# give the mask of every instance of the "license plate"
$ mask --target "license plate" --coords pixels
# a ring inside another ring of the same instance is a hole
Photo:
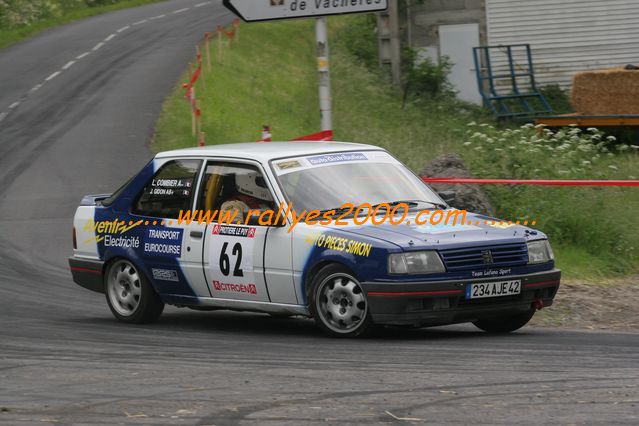
[[[466,288],[466,299],[474,299],[506,296],[513,295],[517,295],[521,293],[521,280],[516,280],[514,281],[490,282],[469,284]]]

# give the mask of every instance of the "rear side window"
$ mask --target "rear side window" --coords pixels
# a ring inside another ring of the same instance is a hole
[[[185,211],[191,209],[195,181],[202,162],[201,160],[175,160],[164,164],[147,184],[134,202],[132,214],[161,218],[178,218],[180,211]]]

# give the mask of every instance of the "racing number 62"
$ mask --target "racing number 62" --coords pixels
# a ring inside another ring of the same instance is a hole
[[[235,265],[233,271],[233,276],[238,277],[243,277],[243,270],[241,269],[242,253],[242,245],[238,242],[233,246],[232,253],[236,258]],[[230,272],[230,260],[229,256],[226,252],[229,243],[224,241],[222,248],[220,256],[219,263],[220,269],[223,275],[228,276]]]

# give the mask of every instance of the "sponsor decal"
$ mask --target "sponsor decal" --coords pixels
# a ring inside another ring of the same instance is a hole
[[[284,170],[294,168],[301,167],[301,165],[299,161],[295,160],[290,160],[292,161],[285,161],[277,163],[277,167],[281,170]]]
[[[245,284],[223,283],[219,282],[221,281],[213,280],[213,288],[217,291],[221,291],[239,293],[245,293],[255,295],[257,294],[257,289],[255,284]]]
[[[311,234],[306,237],[306,241],[315,246],[328,249],[364,257],[369,257],[372,249],[372,244],[366,243],[356,240],[324,234]]]
[[[362,153],[342,153],[340,154],[331,154],[323,155],[319,156],[309,157],[307,159],[311,165],[320,165],[325,164],[342,162],[359,161],[365,161],[369,159]]]
[[[213,226],[212,231],[212,235],[218,235],[229,236],[240,237],[255,238],[256,228],[252,227],[228,226],[220,225],[218,224]]]
[[[102,221],[96,222],[92,219],[86,222],[83,230],[89,233],[95,234],[84,243],[89,243],[92,241],[99,243],[103,241],[107,235],[111,234],[112,238],[115,235],[122,235],[141,224],[141,222],[137,222],[133,223],[129,222],[125,222],[118,219],[111,221]]]
[[[140,241],[139,237],[135,236],[115,236],[108,234],[103,237],[104,247],[112,247],[129,248],[138,249],[140,246]]]
[[[173,257],[180,257],[184,230],[177,228],[146,228],[144,234],[144,243],[143,250],[145,254]]]
[[[164,281],[179,282],[178,275],[177,271],[173,270],[163,269],[152,268],[152,275],[154,279]]]
[[[472,273],[472,277],[475,278],[480,278],[482,277],[487,278],[491,277],[500,276],[510,275],[513,269],[509,268],[503,268],[501,269],[490,269],[482,271],[473,271]]]

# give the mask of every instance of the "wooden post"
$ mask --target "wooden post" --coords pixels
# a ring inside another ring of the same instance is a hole
[[[197,135],[197,107],[196,92],[196,88],[194,84],[191,90],[191,103],[190,103],[192,118],[192,135],[195,136]]]
[[[223,55],[222,48],[222,41],[223,33],[224,31],[222,26],[218,25],[217,29],[218,49],[218,62],[221,63],[223,58],[222,55]]]
[[[193,104],[195,97],[195,87],[190,87],[190,83],[192,79],[193,73],[193,69],[192,64],[193,63],[189,62],[188,67],[188,83],[184,86],[187,87],[187,99],[189,103],[189,108],[192,120],[192,133],[195,137],[195,117],[194,113]]]
[[[205,35],[205,50],[207,66],[207,71],[209,71],[210,73],[211,67],[211,60],[210,55],[211,57],[210,48],[210,34],[208,31]]]

